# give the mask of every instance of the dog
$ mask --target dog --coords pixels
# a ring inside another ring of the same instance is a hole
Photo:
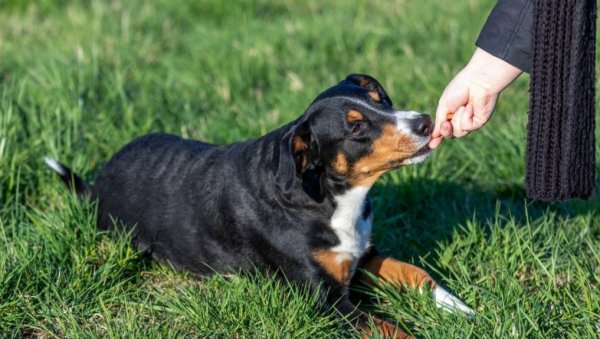
[[[135,245],[159,261],[201,276],[223,273],[258,270],[283,274],[290,281],[308,285],[322,303],[352,320],[365,335],[370,335],[369,321],[373,321],[379,334],[401,338],[411,337],[388,321],[372,317],[356,308],[348,299],[349,285],[360,271],[365,271],[387,282],[431,292],[439,306],[473,315],[472,310],[440,286],[422,269],[380,254],[370,242],[373,216],[367,193],[379,177],[390,170],[424,161],[432,152],[428,145],[433,126],[430,116],[415,112],[394,110],[390,98],[378,81],[367,75],[353,74],[318,96],[298,119],[259,138],[227,145],[214,145],[166,134],[150,134],[137,138],[119,150],[101,170],[94,185],[89,185],[67,167],[50,158],[45,161],[77,195],[98,200],[98,229],[109,230],[120,224],[131,231]]]

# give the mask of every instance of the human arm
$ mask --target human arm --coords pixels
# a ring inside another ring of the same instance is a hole
[[[524,71],[529,71],[531,60],[530,56],[531,48],[531,25],[533,14],[532,0],[499,0],[487,20],[476,43],[478,47],[467,65],[450,81],[439,100],[436,112],[436,122],[430,145],[431,149],[438,147],[444,137],[462,137],[486,124],[493,113],[499,94]],[[453,113],[451,121],[446,121],[447,113]]]
[[[469,63],[452,80],[442,94],[437,107],[435,126],[429,146],[436,149],[441,142],[443,137],[462,137],[486,124],[494,110],[499,94],[521,74],[522,70],[492,55],[478,47]],[[454,113],[450,121],[446,120],[448,113]]]

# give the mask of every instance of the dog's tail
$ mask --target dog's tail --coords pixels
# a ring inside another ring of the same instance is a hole
[[[87,183],[80,177],[74,173],[67,167],[55,160],[49,157],[44,157],[45,163],[54,171],[58,174],[61,179],[65,184],[69,190],[74,191],[79,198],[83,198],[91,193],[91,186]]]

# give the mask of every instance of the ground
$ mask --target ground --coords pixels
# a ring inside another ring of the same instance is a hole
[[[397,108],[433,113],[444,86],[469,58],[478,32],[495,1],[324,1],[310,0],[184,1],[176,0],[130,1],[6,0],[0,6],[0,337],[119,337],[232,336],[251,337],[359,337],[344,322],[315,308],[316,300],[303,290],[260,275],[197,279],[149,261],[129,245],[126,234],[116,239],[94,230],[95,205],[77,202],[43,164],[43,155],[55,156],[91,181],[103,163],[128,140],[150,131],[163,131],[218,144],[259,136],[297,117],[320,92],[352,73],[368,73],[381,81]],[[528,101],[528,78],[525,74],[502,95],[493,119],[484,129],[466,138],[445,142],[424,164],[397,170],[380,179],[371,192],[375,218],[373,242],[390,255],[422,266],[478,312],[473,320],[437,309],[429,297],[387,286],[368,290],[376,299],[370,310],[395,320],[415,336],[427,338],[484,337],[563,337],[588,338],[600,336],[600,200],[541,203],[524,198],[524,156]]]

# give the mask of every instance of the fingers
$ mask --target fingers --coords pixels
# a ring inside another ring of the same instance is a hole
[[[436,149],[440,145],[442,141],[442,137],[440,136],[438,137],[432,137],[428,145],[430,149]]]
[[[493,56],[478,48],[468,64],[449,83],[440,97],[436,113],[434,129],[430,143],[431,148],[438,148],[444,138],[457,137],[463,137],[485,125],[491,118],[500,92],[523,72],[519,69]],[[452,117],[446,117],[451,112]]]
[[[452,136],[452,124],[448,121],[444,121],[440,124],[441,128],[440,126],[438,133],[438,136],[432,136],[432,139],[430,140],[429,147],[432,149],[438,148],[444,138],[451,138]]]
[[[441,128],[442,124],[445,120],[445,117],[447,112],[443,112],[447,110],[445,106],[440,103],[436,111],[435,118],[435,122],[434,129],[432,133],[432,138],[437,138],[441,136]]]
[[[438,103],[436,111],[434,129],[432,133],[432,138],[428,146],[432,149],[438,148],[444,138],[448,138],[452,136],[452,124],[447,121],[447,115],[455,109],[448,107],[448,101],[445,94],[443,94]]]
[[[434,129],[432,135],[433,139],[438,137],[443,136],[441,132],[442,126],[445,121],[446,121],[446,117],[449,112],[453,112],[459,105],[456,107],[449,107],[448,96],[445,91],[442,96],[439,100],[435,115],[435,124]]]
[[[445,138],[449,138],[452,137],[453,133],[453,127],[451,122],[449,121],[443,121],[441,127],[440,131],[441,135]]]
[[[437,121],[440,115],[436,115],[437,134],[435,129],[428,147],[432,149],[438,148],[444,138],[463,137],[472,131],[480,127],[479,121],[475,119],[474,110],[472,104],[467,104],[466,106],[462,106],[457,109],[456,112],[449,112],[444,114],[444,118],[452,116],[452,117],[449,121],[444,120],[437,124]]]
[[[483,127],[490,119],[492,115],[498,98],[498,94],[490,94],[483,91],[478,91],[474,90],[473,98],[469,101],[471,102],[464,107],[462,107],[457,111],[452,120],[453,134],[454,137],[463,137],[470,133]]]
[[[474,113],[472,105],[469,104],[459,108],[455,113],[451,121],[452,125],[452,135],[455,137],[463,137],[467,135],[471,131],[474,129],[474,125],[473,121]]]

